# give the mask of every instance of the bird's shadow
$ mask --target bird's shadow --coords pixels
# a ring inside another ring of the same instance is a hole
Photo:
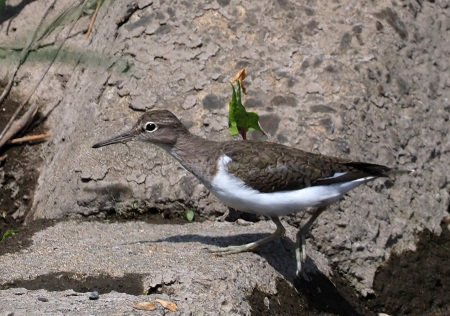
[[[294,286],[301,295],[307,299],[308,305],[312,310],[339,315],[361,315],[347,300],[336,287],[334,282],[321,272],[313,260],[308,256],[305,263],[302,266],[302,275],[298,277],[296,273],[295,244],[290,238],[286,236],[263,245],[252,251],[262,257],[289,282]],[[255,234],[242,234],[230,236],[222,236],[218,237],[204,236],[196,234],[176,235],[165,238],[154,240],[138,241],[132,243],[158,243],[163,242],[180,243],[197,242],[205,245],[205,252],[218,247],[224,247],[232,245],[241,245],[259,240],[270,235],[266,233],[257,233]]]
[[[267,260],[266,261],[288,280],[292,283],[296,277],[296,263],[294,250],[295,244],[287,236],[280,239],[263,245],[251,251],[258,254]],[[126,243],[127,245],[132,244],[158,243],[162,242],[179,243],[197,242],[196,243],[204,244],[205,252],[221,247],[240,245],[256,241],[268,236],[270,234],[264,233],[253,233],[251,234],[242,234],[230,236],[223,236],[217,237],[205,236],[196,234],[176,235],[155,240],[148,240],[138,241],[131,243]],[[212,256],[217,254],[211,253]]]

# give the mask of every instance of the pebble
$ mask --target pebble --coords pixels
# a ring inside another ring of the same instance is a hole
[[[44,297],[38,297],[38,300],[42,302],[48,302],[48,299]]]
[[[89,296],[90,301],[91,300],[95,300],[99,299],[99,293],[97,291],[93,291]]]

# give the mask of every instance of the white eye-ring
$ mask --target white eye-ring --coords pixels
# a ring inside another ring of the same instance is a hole
[[[145,131],[148,132],[153,132],[157,130],[157,125],[155,123],[151,122],[147,122],[145,125]]]

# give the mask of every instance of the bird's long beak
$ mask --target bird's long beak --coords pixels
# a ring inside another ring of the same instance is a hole
[[[92,148],[97,148],[113,144],[120,143],[124,143],[130,141],[134,139],[136,135],[132,132],[134,131],[129,131],[122,134],[105,141],[97,143],[92,146]]]

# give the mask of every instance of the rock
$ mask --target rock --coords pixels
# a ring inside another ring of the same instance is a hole
[[[99,298],[100,297],[98,292],[96,291],[92,291],[94,292],[91,292],[89,296],[89,300],[98,300]]]

